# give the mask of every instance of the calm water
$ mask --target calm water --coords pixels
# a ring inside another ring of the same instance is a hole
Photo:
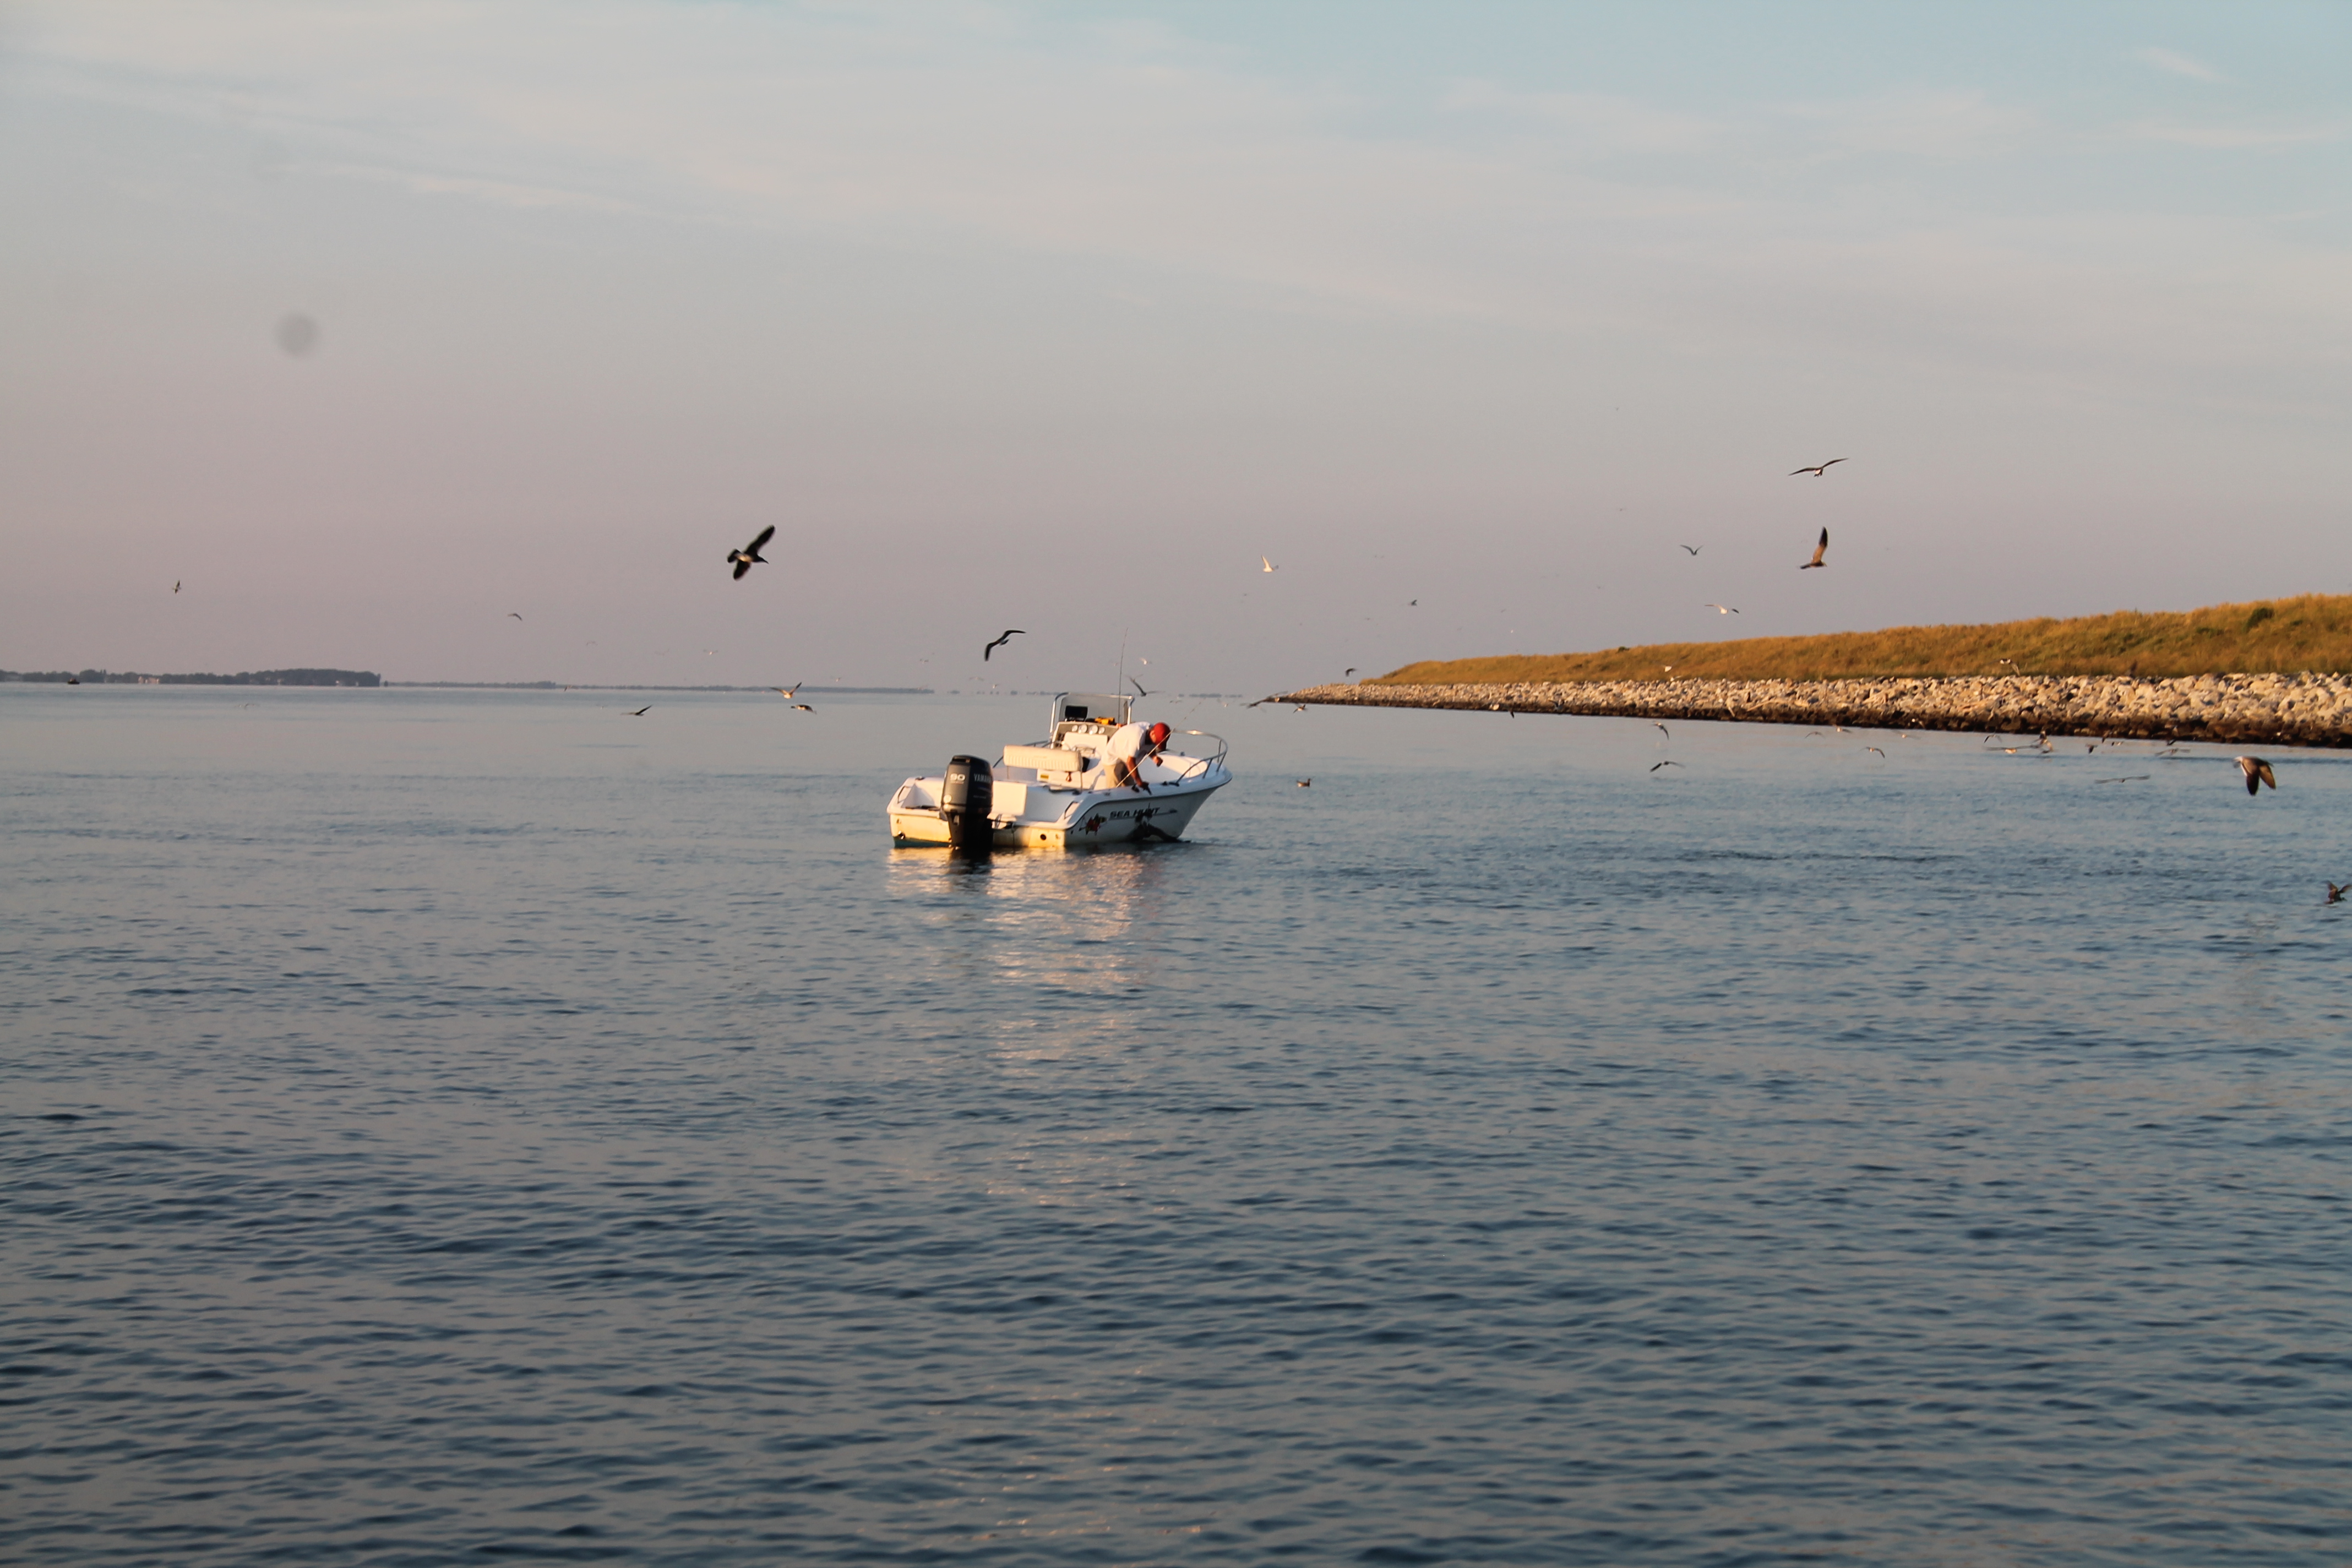
[[[2316,1563],[2352,1557],[2351,906],[2322,908],[2322,879],[2352,873],[2352,765],[2281,752],[2281,792],[2248,801],[2226,761],[1989,752],[1975,741],[1476,715],[1201,708],[1240,774],[1175,847],[1004,855],[979,868],[887,847],[882,804],[899,776],[1039,730],[1044,701],[658,696],[638,720],[613,695],[0,688],[0,1559],[55,1564],[591,1563]]]

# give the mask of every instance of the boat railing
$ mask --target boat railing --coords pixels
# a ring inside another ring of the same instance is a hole
[[[1216,742],[1216,750],[1206,757],[1187,757],[1188,764],[1172,783],[1182,783],[1200,773],[1222,766],[1227,754],[1229,745],[1223,738],[1210,732],[1194,730],[1184,730],[1176,733],[1208,739]]]

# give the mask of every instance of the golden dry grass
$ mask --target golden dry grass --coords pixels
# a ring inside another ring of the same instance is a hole
[[[2064,619],[2043,618],[1990,625],[1895,627],[1879,631],[1634,647],[1585,653],[1423,661],[1375,679],[1382,684],[1655,679],[1664,677],[1727,679],[1825,679],[1903,676],[2134,674],[2144,677],[2296,671],[2352,672],[2352,595],[2309,595],[2277,600],[2221,605],[2188,612],[2126,612]]]

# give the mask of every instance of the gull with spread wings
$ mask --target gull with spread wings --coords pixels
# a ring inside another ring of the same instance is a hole
[[[777,529],[772,525],[763,530],[743,549],[730,551],[725,559],[734,566],[733,578],[740,581],[755,563],[766,563],[765,558],[759,552],[772,537]]]

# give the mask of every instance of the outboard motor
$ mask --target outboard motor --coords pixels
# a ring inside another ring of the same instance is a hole
[[[950,847],[958,850],[987,850],[992,847],[992,830],[989,821],[992,805],[992,769],[986,760],[966,755],[951,757],[944,776],[940,810],[949,824]]]

